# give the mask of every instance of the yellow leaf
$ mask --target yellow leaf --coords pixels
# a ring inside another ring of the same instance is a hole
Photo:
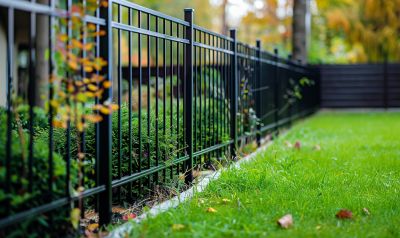
[[[94,91],[96,91],[98,88],[96,85],[90,84],[87,86],[89,90]]]
[[[75,88],[72,84],[69,84],[67,87],[67,91],[70,93],[74,92]]]
[[[182,224],[173,224],[172,226],[172,230],[175,231],[180,231],[184,229],[186,227]]]
[[[89,224],[87,227],[88,230],[92,232],[98,229],[99,228],[99,224],[97,223],[91,223],[93,224]]]
[[[83,132],[84,127],[84,123],[83,123],[79,121],[76,126],[78,131],[81,132]]]
[[[76,208],[72,209],[72,210],[70,214],[70,217],[71,223],[74,229],[78,229],[79,222],[80,218],[80,211],[81,213],[80,209]]]
[[[92,109],[95,110],[99,110],[103,107],[101,106],[103,105],[98,104],[94,105]]]
[[[96,25],[91,23],[89,23],[87,27],[88,27],[88,30],[95,31],[96,29]]]
[[[223,201],[222,202],[225,204],[229,203],[230,202],[232,201],[230,200],[225,198],[221,200]]]
[[[89,73],[93,72],[93,67],[86,65],[84,67],[84,71],[88,73]]]
[[[110,107],[112,111],[115,111],[119,109],[119,106],[115,104],[111,104]]]
[[[111,82],[109,81],[104,81],[103,83],[103,87],[106,88],[110,88],[111,86]]]
[[[63,42],[66,42],[68,40],[68,36],[65,34],[60,34],[59,36],[58,34],[58,39]]]
[[[101,107],[100,110],[101,113],[107,115],[108,115],[112,112],[111,111],[108,107]]]
[[[68,65],[71,69],[76,70],[78,69],[78,65],[76,61],[72,60],[68,60]]]
[[[206,212],[211,213],[216,213],[217,211],[217,210],[211,207],[207,208]]]
[[[83,48],[85,50],[90,51],[93,47],[93,43],[88,43],[84,45]]]
[[[64,123],[58,120],[53,120],[53,122],[52,123],[54,127],[59,128],[64,128]]]
[[[53,108],[58,108],[59,106],[59,102],[56,100],[52,100],[51,99],[50,104]]]
[[[87,84],[91,82],[90,81],[88,78],[84,78],[83,81],[86,85]]]
[[[86,94],[86,97],[91,98],[92,98],[96,95],[92,92],[87,91],[85,94]]]
[[[81,81],[73,81],[75,82],[75,86],[79,87],[83,86],[83,82]]]
[[[92,115],[87,115],[86,114],[85,119],[93,123],[97,123],[101,121],[103,120],[101,119],[103,119],[101,115],[95,114],[90,114]]]
[[[83,48],[83,44],[79,41],[75,39],[73,39],[72,38],[71,43],[74,48],[77,48],[82,49]]]
[[[106,0],[102,0],[101,2],[101,6],[106,8],[107,6],[108,8],[108,1]]]

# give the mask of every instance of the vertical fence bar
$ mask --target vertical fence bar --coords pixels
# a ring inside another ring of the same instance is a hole
[[[118,117],[117,124],[118,122],[117,131],[118,135],[117,146],[118,150],[117,153],[117,157],[118,167],[117,169],[118,179],[121,179],[122,175],[122,152],[121,154],[122,148],[122,112],[121,108],[122,102],[122,77],[123,79],[122,70],[122,54],[121,50],[122,40],[121,30],[119,28],[117,31],[117,38],[118,36],[117,45],[117,60],[116,58],[117,64],[117,91],[118,113]],[[119,3],[117,10],[117,19],[119,23],[122,23],[122,13],[121,6]],[[117,198],[118,202],[121,202],[121,187],[117,188],[118,193]]]
[[[33,154],[34,148],[34,126],[35,114],[33,109],[36,103],[35,81],[36,77],[35,78],[36,72],[36,39],[37,35],[36,28],[36,24],[37,20],[36,13],[32,12],[30,14],[30,19],[29,42],[29,75],[28,90],[29,112],[29,122],[28,126],[29,134],[29,138],[28,161],[28,176],[29,184],[28,188],[31,193],[33,189],[33,185],[34,167],[35,166],[34,159],[34,152]]]
[[[256,114],[257,118],[261,118],[261,95],[260,91],[261,85],[261,41],[257,39],[256,44],[256,49],[257,47],[256,54],[256,59],[257,57],[256,66],[256,73],[255,71],[256,77],[255,76],[256,83],[255,81],[256,87],[255,97],[256,109]],[[260,132],[261,127],[261,123],[257,123],[256,140],[258,148],[261,144],[261,130]]]
[[[138,134],[139,140],[138,147],[138,155],[137,172],[141,172],[142,168],[141,161],[142,163],[142,84],[143,79],[142,58],[142,34],[138,33],[138,63],[139,73],[138,94]],[[139,10],[137,15],[138,21],[138,27],[142,29],[142,12],[140,11]],[[142,183],[140,178],[137,182],[138,186],[138,193],[140,196],[140,194],[142,190]]]
[[[11,187],[10,188],[11,181],[11,174],[12,142],[12,101],[13,79],[14,49],[13,51],[14,43],[14,9],[9,7],[8,12],[7,41],[7,77],[8,75],[7,82],[7,128],[6,151],[6,191],[10,193]]]
[[[156,79],[155,92],[156,90],[155,101],[156,99],[155,106],[155,130],[156,134],[155,136],[155,140],[156,146],[155,144],[156,150],[156,166],[160,165],[159,164],[159,131],[158,133],[159,127],[159,77],[159,39],[157,36],[155,39],[155,47],[156,57],[155,61],[156,67]],[[159,20],[157,16],[156,15],[155,22],[155,30],[158,34],[159,30]],[[157,185],[159,179],[158,172],[156,172],[154,176],[155,182]]]
[[[165,38],[163,40],[163,45],[162,49],[163,53],[163,75],[162,79],[163,85],[163,94],[162,92],[163,98],[163,139],[165,142],[166,134],[166,103],[167,105],[166,98],[166,84],[167,72],[167,68],[166,63],[167,65],[166,56],[166,46],[167,42]],[[166,32],[166,21],[164,17],[162,24],[163,26],[163,30],[162,32],[165,36]],[[166,180],[166,169],[163,169],[163,182],[167,181]],[[163,151],[163,157],[165,163],[166,154],[167,150],[165,147]]]
[[[275,65],[274,70],[275,68],[274,77],[274,117],[275,123],[276,135],[278,135],[279,131],[279,109],[278,84],[279,71],[278,62],[279,58],[278,57],[278,50],[276,47],[274,50],[274,59]]]
[[[149,35],[148,34],[146,38],[147,42],[147,94],[147,132],[146,147],[145,152],[147,156],[147,169],[150,169],[151,165],[150,152],[150,147],[149,138],[151,138],[151,89],[150,91],[151,83],[151,36]],[[151,31],[151,16],[148,12],[147,15],[147,30]],[[151,180],[150,176],[147,176],[147,186],[150,190],[151,184]]]
[[[193,179],[193,175],[192,171],[193,165],[193,149],[192,123],[193,115],[192,111],[193,91],[193,50],[194,46],[193,41],[193,9],[184,9],[185,21],[191,25],[185,27],[186,31],[185,37],[190,42],[185,45],[186,56],[187,56],[185,64],[186,70],[186,76],[184,81],[185,85],[184,99],[185,101],[185,116],[186,144],[186,151],[188,158],[185,164],[185,183],[188,184],[192,183]]]
[[[111,166],[112,134],[112,128],[111,115],[102,114],[103,119],[99,125],[99,156],[97,159],[101,176],[99,176],[100,184],[105,186],[105,190],[99,196],[99,221],[100,225],[105,225],[111,222],[112,196],[112,191],[111,182],[112,178],[111,173]],[[106,22],[105,29],[106,35],[101,37],[100,42],[102,51],[101,49],[100,56],[108,61],[107,67],[104,67],[102,74],[107,76],[107,80],[112,83],[112,74],[113,66],[112,59],[113,55],[112,40],[112,0],[109,0],[109,7],[100,9],[100,15]],[[103,104],[112,100],[112,86],[105,90],[100,99],[100,103]]]
[[[237,41],[236,37],[237,33],[236,29],[231,29],[230,32],[230,36],[233,40],[231,47],[232,51],[234,52],[231,59],[231,65],[232,63],[231,71],[230,86],[231,84],[230,107],[230,136],[233,141],[231,144],[230,149],[231,156],[234,158],[236,157],[236,149],[238,145],[237,122],[237,118],[238,104],[237,99],[238,93],[238,89],[237,66]]]
[[[48,177],[48,191],[49,196],[48,198],[51,202],[53,195],[52,193],[54,168],[53,161],[54,142],[53,139],[53,126],[52,122],[54,114],[53,108],[49,107],[48,117],[49,131],[49,138],[48,145],[49,149],[48,156],[48,161],[49,165],[48,172],[49,176]],[[48,41],[49,47],[49,61],[48,59],[49,65],[49,77],[52,77],[54,67],[52,58],[53,52],[54,40],[53,30],[54,18],[51,16],[49,16],[49,27],[48,31],[50,36]],[[54,86],[52,81],[49,81],[49,91],[48,100],[51,101],[54,95]],[[50,0],[48,4],[51,9],[54,10],[55,6],[54,0]]]
[[[287,80],[286,88],[287,87],[289,87],[289,90],[291,90],[291,85],[292,67],[293,67],[292,56],[290,53],[288,56],[288,70],[286,74]],[[288,95],[288,122],[287,124],[289,128],[292,126],[292,107],[293,109],[292,102],[292,95]]]
[[[95,126],[95,145],[96,143],[95,150],[95,159],[96,157],[95,164],[95,175],[96,186],[100,186],[100,171],[99,158],[98,160],[100,153],[100,123],[96,123]],[[101,39],[99,35],[97,35],[95,40],[96,44],[95,53],[96,57],[100,57],[101,48],[100,43],[100,39]],[[97,213],[99,210],[99,194],[96,194],[95,199],[96,199],[95,210]],[[95,100],[95,104],[99,104],[99,102],[100,98],[96,96]],[[100,9],[99,7],[96,11],[96,16],[100,16]],[[96,32],[100,32],[100,26],[96,24]],[[96,73],[100,73],[97,70]],[[99,112],[96,113],[99,114]]]
[[[133,45],[133,40],[132,33],[128,31],[128,58],[129,56],[128,65],[129,69],[128,74],[128,78],[129,82],[128,91],[129,96],[128,97],[128,107],[129,105],[128,114],[128,121],[129,137],[128,142],[129,140],[128,158],[129,164],[128,166],[129,174],[130,176],[133,172],[133,168],[132,164],[133,160],[133,154],[132,156],[133,148],[132,143],[133,139],[132,132],[132,127],[133,129],[132,122],[133,118],[132,113],[133,100],[132,99],[133,77],[132,57]],[[132,183],[128,183],[128,200],[132,202]],[[132,11],[130,7],[128,10],[128,24],[131,25],[133,24],[132,13]]]

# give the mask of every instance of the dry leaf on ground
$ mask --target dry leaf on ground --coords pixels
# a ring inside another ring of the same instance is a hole
[[[365,207],[361,210],[363,211],[364,215],[369,216],[370,215],[370,211],[366,208]]]
[[[97,232],[95,231],[99,228],[99,224],[97,223],[91,223],[93,224],[89,224],[87,227],[87,231],[88,230],[91,232]]]
[[[344,209],[342,209],[336,214],[336,218],[341,219],[351,219],[353,218],[353,214],[350,210]]]
[[[286,147],[291,148],[294,146],[288,141],[286,141],[284,142]]]
[[[300,141],[296,141],[294,147],[296,149],[301,149],[301,142]]]
[[[317,151],[320,151],[321,149],[320,145],[318,144],[316,144],[313,149]]]
[[[184,229],[185,227],[185,225],[181,224],[173,224],[172,226],[172,230],[175,231],[179,231]]]
[[[128,220],[137,218],[136,217],[136,214],[132,213],[130,213],[125,215],[121,218],[124,220]]]
[[[291,214],[288,214],[280,218],[277,222],[278,225],[282,228],[286,229],[290,228],[293,224],[293,218]]]
[[[221,200],[223,201],[222,202],[225,204],[229,203],[230,202],[232,201],[230,200],[225,198]]]
[[[216,213],[217,211],[217,210],[211,207],[209,207],[209,209],[208,207],[206,211],[209,213]]]

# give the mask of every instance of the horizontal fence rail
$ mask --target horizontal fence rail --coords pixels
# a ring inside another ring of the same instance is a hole
[[[109,63],[102,71],[111,85],[93,104],[111,101],[118,105],[118,110],[104,117],[100,123],[89,125],[82,134],[69,124],[66,129],[54,127],[52,121],[55,114],[52,109],[46,110],[41,99],[52,100],[54,96],[50,76],[54,71],[54,50],[55,38],[54,25],[58,24],[61,16],[73,7],[72,1],[37,1],[10,1],[0,0],[0,36],[7,40],[0,42],[6,51],[2,56],[6,67],[0,76],[0,96],[7,100],[0,102],[1,207],[0,214],[0,235],[10,234],[20,225],[31,231],[37,231],[40,225],[50,230],[67,228],[55,226],[67,218],[71,209],[80,205],[82,219],[86,211],[97,212],[100,225],[111,223],[113,215],[112,207],[141,201],[162,192],[163,187],[176,187],[181,190],[194,181],[194,172],[204,169],[215,169],[215,165],[234,159],[245,145],[256,142],[260,145],[263,138],[282,127],[290,125],[294,119],[308,115],[319,107],[319,70],[278,56],[278,51],[271,53],[264,51],[259,41],[253,46],[237,41],[236,30],[231,30],[230,36],[218,34],[194,24],[195,14],[192,9],[185,9],[183,21],[124,0],[109,0],[107,8],[97,10],[91,15],[84,18],[84,24],[94,24],[97,30],[102,30],[107,34],[97,36],[94,41],[95,48],[82,52],[104,58]],[[85,155],[84,167],[77,166],[77,140],[80,149]],[[25,65],[17,60],[25,56],[28,61]],[[83,176],[83,184],[78,184],[77,176]],[[67,24],[65,31],[69,35],[70,30]],[[49,54],[45,61],[41,54]],[[41,88],[36,85],[51,85]],[[25,36],[21,31],[30,32]],[[45,76],[41,82],[39,75]],[[43,42],[43,35],[48,37]]]

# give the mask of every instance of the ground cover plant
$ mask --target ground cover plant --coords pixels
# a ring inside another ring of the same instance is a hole
[[[173,209],[137,224],[132,222],[133,228],[130,237],[312,237],[400,237],[400,209],[400,152],[399,147],[400,113],[321,113],[316,116],[298,124],[285,135],[276,140],[273,145],[264,152],[258,154],[254,161],[242,165],[241,169],[229,169],[217,180],[212,182],[204,192],[195,195],[193,199],[180,205],[177,209]],[[292,214],[294,224],[287,229],[277,226],[277,220],[287,214]]]

